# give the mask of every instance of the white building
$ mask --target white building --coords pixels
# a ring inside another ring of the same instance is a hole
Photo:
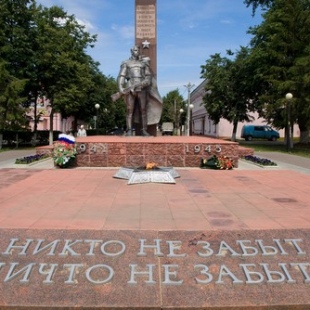
[[[210,118],[204,106],[203,101],[203,96],[205,95],[205,91],[206,79],[200,85],[191,92],[190,97],[190,102],[193,106],[191,120],[191,131],[193,135],[203,135],[212,137],[217,138],[232,138],[233,124],[222,118],[219,123],[215,124]],[[254,121],[250,123],[248,122],[239,122],[238,124],[236,138],[240,139],[242,127],[246,124],[265,125],[267,124],[265,119],[259,117],[258,113],[252,113],[253,118],[254,116]],[[294,136],[297,137],[299,136],[299,129],[297,125],[295,125],[294,132]],[[283,129],[279,130],[280,137],[284,137],[285,134]]]

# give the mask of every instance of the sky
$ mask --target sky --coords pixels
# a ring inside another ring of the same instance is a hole
[[[187,91],[185,85],[192,84],[194,89],[203,81],[200,76],[201,67],[214,53],[219,53],[224,57],[228,49],[234,51],[239,50],[240,46],[245,46],[249,44],[251,37],[247,32],[248,28],[261,23],[261,17],[258,12],[253,18],[251,7],[247,8],[242,0],[157,0],[157,83],[161,96],[165,96],[168,92],[178,89],[181,95],[186,99]],[[130,57],[130,50],[135,42],[135,0],[37,0],[37,3],[47,7],[54,5],[61,6],[69,15],[73,14],[80,23],[84,25],[90,34],[97,34],[97,41],[94,48],[87,51],[92,58],[100,63],[100,71],[106,76],[110,76],[116,79],[122,62]]]

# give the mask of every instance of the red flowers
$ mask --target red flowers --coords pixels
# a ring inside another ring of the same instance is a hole
[[[226,156],[219,156],[213,155],[211,158],[207,159],[201,159],[201,163],[200,167],[205,169],[207,168],[212,169],[229,170],[233,169],[234,165],[234,164],[233,160]]]

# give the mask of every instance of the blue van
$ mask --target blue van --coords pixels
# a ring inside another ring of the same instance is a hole
[[[266,125],[244,125],[241,132],[241,138],[243,138],[247,141],[251,141],[253,139],[267,139],[271,141],[275,141],[280,137],[279,132],[271,128],[270,126]]]

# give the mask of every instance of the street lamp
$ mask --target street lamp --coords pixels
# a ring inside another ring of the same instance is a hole
[[[287,135],[286,146],[286,150],[289,151],[292,147],[292,143],[291,126],[291,107],[290,102],[293,97],[292,93],[287,93],[285,97],[287,101],[286,107],[287,111],[287,116],[286,129]]]
[[[188,97],[187,110],[187,114],[186,131],[186,135],[189,136],[190,136],[190,118],[191,110],[194,106],[190,103],[190,93],[191,89],[195,86],[190,83],[186,84],[188,85],[184,85],[187,89],[188,93]]]
[[[97,129],[97,124],[98,114],[100,106],[98,103],[96,105],[95,103],[96,115],[94,118],[94,122],[95,120],[94,125],[95,129]]]
[[[181,136],[182,134],[182,128],[181,117],[183,112],[184,114],[184,110],[181,108],[179,111],[179,113],[178,122],[179,128],[181,123],[180,134]]]
[[[187,117],[186,122],[187,120],[186,127],[186,135],[189,136],[190,136],[191,132],[190,131],[191,115],[191,110],[193,109],[194,105],[192,104],[187,104]]]

